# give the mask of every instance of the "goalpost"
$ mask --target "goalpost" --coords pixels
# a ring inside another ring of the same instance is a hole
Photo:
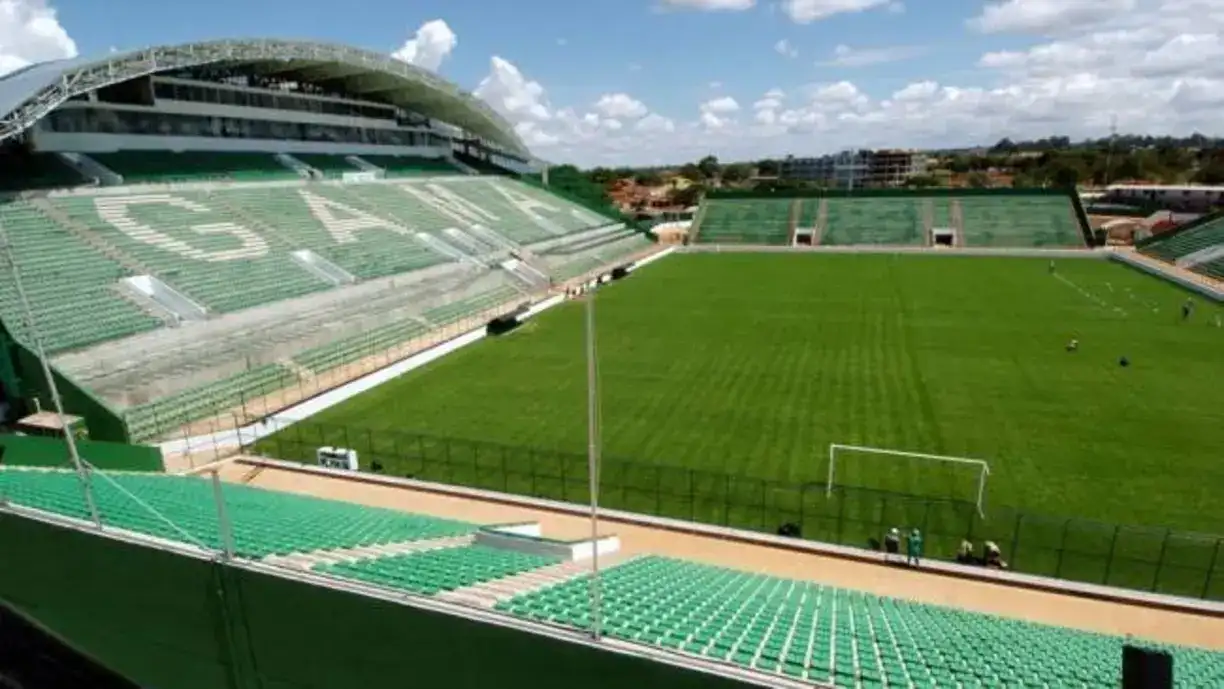
[[[976,504],[979,515],[985,520],[984,505],[986,484],[990,471],[988,462],[981,459],[895,450],[831,443],[829,447],[829,465],[828,469],[826,497],[832,497],[838,453],[862,453],[934,461],[966,466],[976,467],[978,475]]]

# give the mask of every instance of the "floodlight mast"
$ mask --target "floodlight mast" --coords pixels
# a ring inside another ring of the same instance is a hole
[[[587,367],[588,457],[592,565],[589,591],[591,606],[592,636],[597,640],[601,638],[601,598],[598,550],[599,541],[598,524],[598,507],[600,432],[600,417],[594,299],[595,291],[592,287],[585,296],[585,351]]]
[[[0,221],[0,243],[3,247],[5,260],[11,269],[14,287],[21,305],[27,334],[32,342],[52,399],[53,407],[66,442],[70,457],[81,484],[84,499],[92,521],[99,528],[103,527],[93,496],[90,481],[80,456],[72,430],[67,425],[61,397],[46,355],[45,347],[39,330],[33,310],[28,300],[21,278],[20,269],[15,259],[4,223]]]

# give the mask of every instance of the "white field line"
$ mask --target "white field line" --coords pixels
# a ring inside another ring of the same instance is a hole
[[[1107,311],[1112,311],[1119,314],[1124,317],[1128,317],[1128,313],[1123,309],[1115,305],[1109,303],[1084,289],[1079,285],[1059,273],[1056,272],[1052,275],[1061,282],[1076,291],[1084,297],[1097,305]]]

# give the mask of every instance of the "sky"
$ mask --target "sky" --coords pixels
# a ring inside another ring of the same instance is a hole
[[[592,166],[676,164],[713,154],[725,161],[826,154],[850,148],[921,148],[990,145],[1004,137],[1020,139],[1062,135],[1078,138],[1107,136],[1114,120],[1122,133],[1220,135],[1224,92],[1224,0],[538,0],[351,0],[343,4],[322,0],[0,0],[0,74],[31,62],[196,40],[258,36],[326,40],[385,52],[436,72],[482,98],[508,118],[534,154],[548,161]]]

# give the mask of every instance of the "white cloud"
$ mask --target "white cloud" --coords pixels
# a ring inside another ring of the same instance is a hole
[[[59,22],[56,11],[44,0],[0,0],[0,74],[4,74],[33,63],[75,57],[78,53],[76,44]]]
[[[646,132],[669,133],[675,131],[675,122],[669,118],[656,114],[652,113],[638,121],[635,125],[636,130],[642,132]]]
[[[926,48],[919,46],[898,46],[875,48],[855,48],[845,45],[839,45],[834,48],[832,59],[816,63],[823,66],[860,67],[882,64],[910,59],[926,53]]]
[[[546,121],[552,118],[552,113],[547,101],[544,89],[538,82],[528,80],[515,65],[500,57],[494,55],[491,59],[490,73],[480,83],[474,92],[476,96],[482,99],[513,122],[533,122]]]
[[[749,9],[755,6],[757,0],[660,0],[660,6],[665,9],[682,9],[704,11],[740,11]]]
[[[636,119],[645,116],[649,111],[642,102],[624,93],[604,94],[595,104],[595,109],[607,118]]]
[[[971,27],[984,33],[1019,32],[1044,34],[1058,33],[1072,26],[1083,26],[1136,10],[1138,0],[1004,0],[987,5],[981,14],[968,21]]]
[[[798,57],[798,50],[786,39],[780,39],[774,46],[775,52],[786,57],[793,58]]]
[[[708,88],[712,90],[716,90],[721,89],[723,85],[721,81],[712,81],[708,83]]]
[[[436,71],[457,46],[457,36],[444,20],[438,19],[425,22],[419,27],[412,38],[408,39],[398,50],[392,53],[392,57],[431,71]]]
[[[726,114],[736,112],[740,110],[740,105],[735,99],[729,96],[725,96],[707,101],[700,106],[700,111],[718,114]]]
[[[781,9],[795,23],[806,24],[825,19],[840,14],[860,12],[888,5],[890,0],[782,0]]]
[[[554,110],[543,88],[503,61],[494,61],[493,71],[481,86],[481,94],[511,118],[530,147],[546,159],[592,165],[682,163],[712,153],[727,161],[787,155],[816,155],[854,147],[937,147],[991,144],[1003,137],[1017,139],[1064,135],[1076,138],[1105,136],[1115,114],[1123,131],[1177,135],[1218,132],[1224,91],[1224,7],[1219,0],[1140,0],[1136,11],[1059,29],[1057,35],[1020,48],[998,49],[981,54],[968,85],[954,74],[923,74],[889,91],[877,91],[852,79],[772,90],[740,102],[723,93],[706,91],[704,82],[675,85],[675,92],[699,91],[706,95],[672,112],[650,113],[635,121],[611,117],[595,108]],[[607,120],[625,124],[619,130]]]

